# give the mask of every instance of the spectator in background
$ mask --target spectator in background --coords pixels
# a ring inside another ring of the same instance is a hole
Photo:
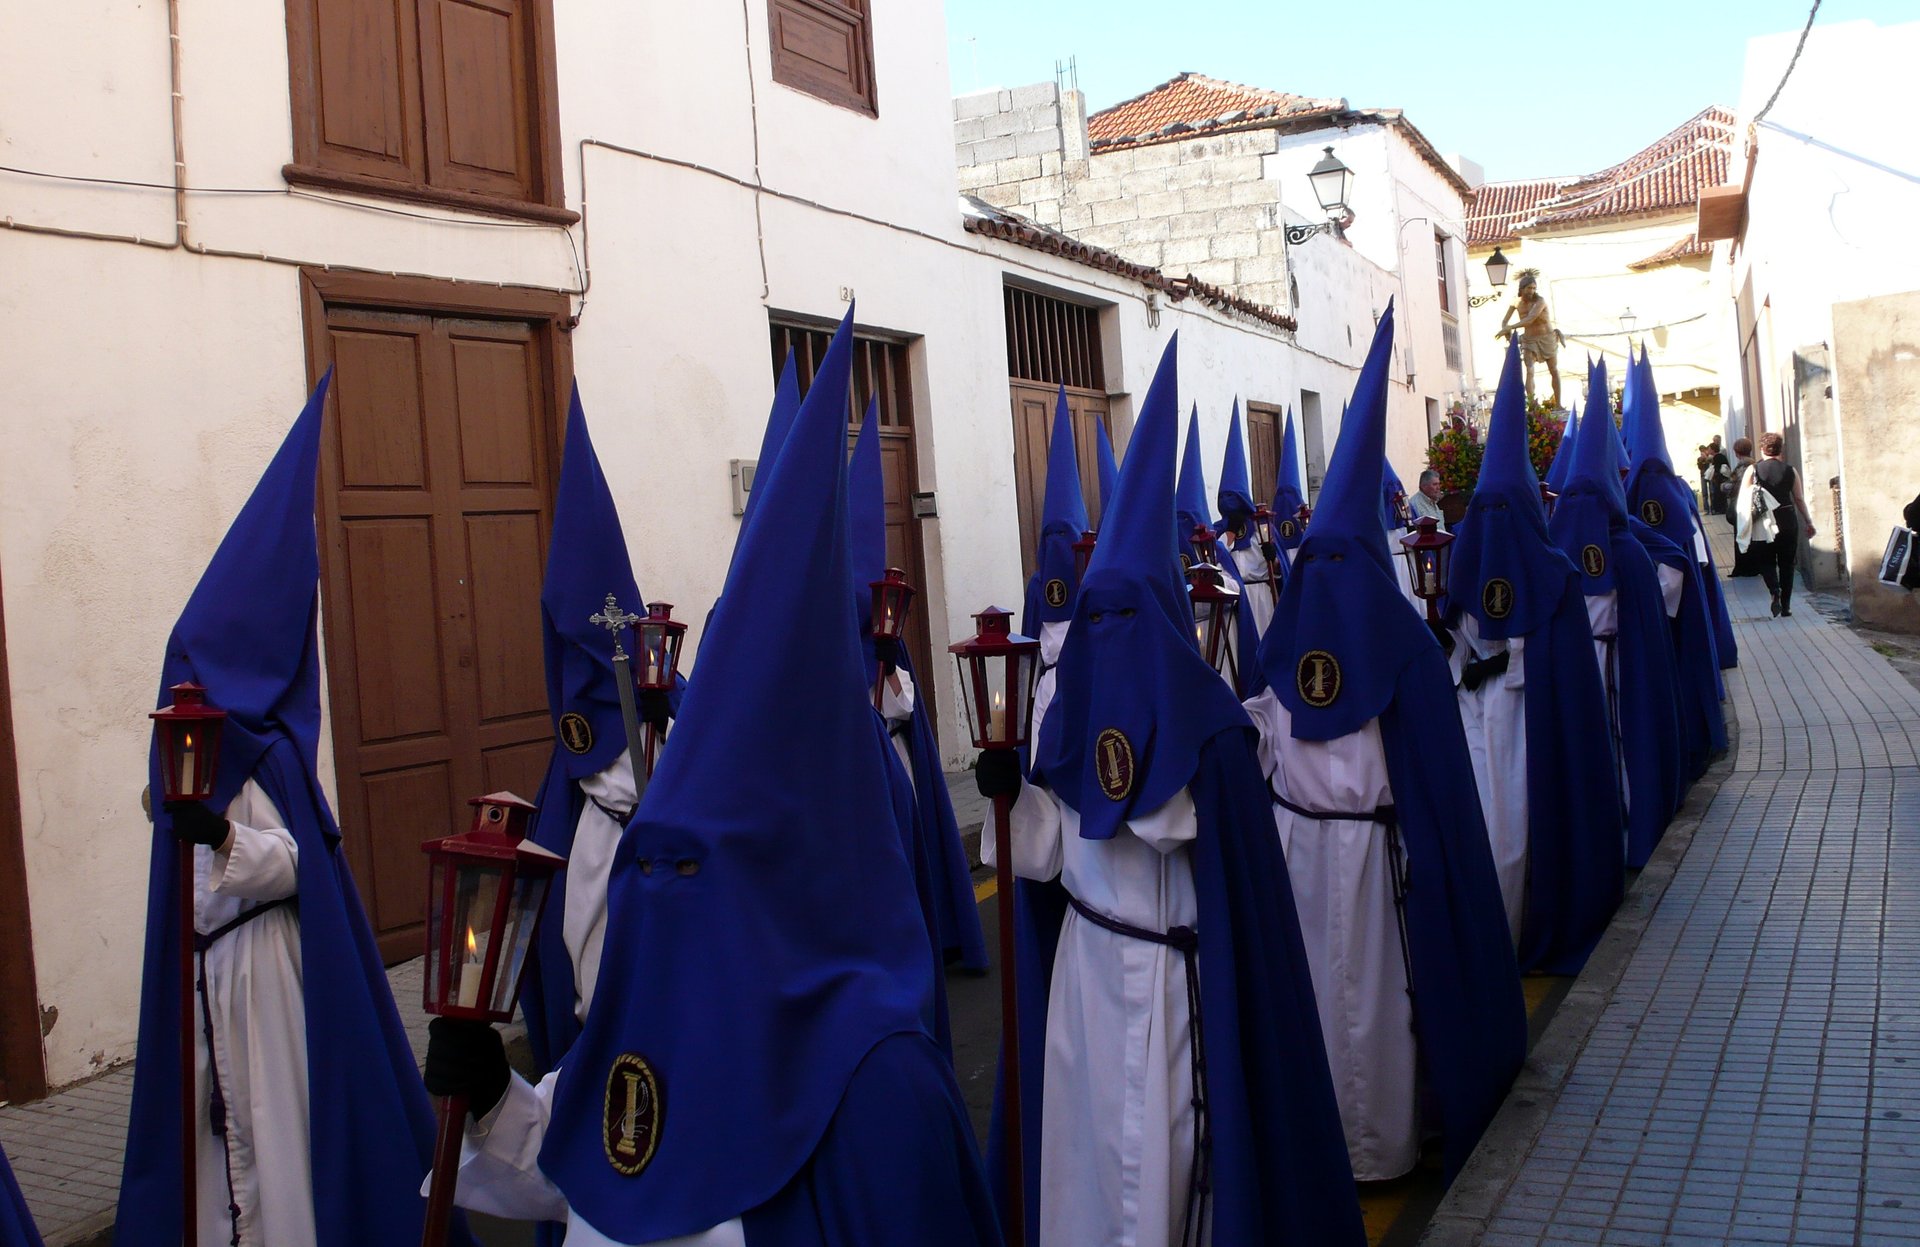
[[[1920,494],[1904,508],[1903,519],[1905,526],[1911,530],[1920,531]],[[1902,579],[1902,585],[1910,590],[1920,590],[1920,559],[1915,559]]]
[[[1699,475],[1699,483],[1700,505],[1704,511],[1713,510],[1715,501],[1711,471],[1712,459],[1708,446],[1703,444],[1697,447],[1696,463]]]
[[[1440,473],[1429,468],[1420,474],[1417,492],[1408,502],[1415,521],[1422,517],[1434,518],[1440,531],[1447,531],[1447,525],[1439,502],[1442,492]]]
[[[1754,542],[1750,549],[1758,550],[1758,571],[1773,596],[1774,614],[1790,618],[1793,576],[1803,529],[1806,537],[1811,538],[1816,531],[1806,504],[1798,474],[1783,458],[1784,438],[1777,432],[1767,432],[1760,437],[1761,460],[1751,468],[1754,482],[1769,493],[1777,504],[1773,512],[1777,534],[1770,543]]]
[[[1753,462],[1753,444],[1747,437],[1740,437],[1733,444],[1735,459],[1730,481],[1737,483],[1743,479],[1745,471]],[[1728,491],[1720,506],[1729,525],[1737,526],[1735,499],[1737,489]],[[1757,574],[1757,572],[1742,573],[1736,572],[1732,574]]]

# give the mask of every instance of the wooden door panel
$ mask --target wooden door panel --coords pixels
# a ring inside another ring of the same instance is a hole
[[[531,199],[534,189],[529,119],[531,61],[528,54],[528,17],[522,0],[419,0],[423,99],[430,181],[436,186]]]
[[[888,566],[904,569],[923,594],[909,613],[905,640],[913,670],[921,675],[922,696],[931,696],[932,649],[927,617],[930,605],[915,543],[918,521],[912,515],[911,497],[915,481],[912,438],[906,429],[882,429],[879,434],[885,497],[886,555]]]
[[[330,394],[340,417],[335,421],[343,488],[351,489],[427,488],[425,449],[418,376],[421,370],[419,328],[407,332],[337,331],[332,335],[337,378]]]
[[[361,746],[401,738],[444,733],[448,726],[438,608],[434,600],[435,566],[432,532],[425,516],[351,520],[343,524],[347,590],[351,604],[354,665]]]
[[[1034,558],[1044,501],[1047,450],[1056,392],[1045,387],[1016,383],[1012,387],[1016,466],[1015,477],[1023,577],[1031,576],[1034,570]]]
[[[366,775],[363,779],[367,877],[361,880],[381,943],[399,943],[417,953],[403,938],[421,925],[427,869],[420,842],[467,826],[462,820],[449,827],[450,812],[463,811],[464,799],[455,788],[455,763],[445,760],[402,770]]]
[[[546,717],[543,641],[536,596],[544,573],[544,516],[535,511],[523,514],[467,516],[466,525],[480,719],[484,724],[511,718],[535,717],[541,737],[549,737],[550,727]],[[536,605],[529,610],[520,590],[527,585],[535,586]]]
[[[1100,491],[1097,427],[1106,426],[1111,437],[1109,402],[1104,396],[1068,390],[1069,409],[1074,429],[1076,455],[1081,481],[1083,498],[1091,526],[1097,528],[1104,504]]]
[[[1270,504],[1274,496],[1277,480],[1282,414],[1277,407],[1249,402],[1246,412],[1247,426],[1247,449],[1254,502]]]
[[[417,55],[415,0],[311,0],[312,63],[299,68],[316,83],[317,108],[310,124],[317,128],[316,143],[327,167],[405,181],[419,180],[425,169],[418,137],[421,104],[416,77],[410,68]]]
[[[524,417],[536,395],[534,376],[538,360],[531,358],[530,335],[523,331],[513,340],[497,340],[455,335],[451,341],[463,484],[482,484],[534,486],[541,458],[536,449],[536,427]]]
[[[532,801],[545,777],[552,753],[551,735],[535,740],[483,751],[483,769],[486,792],[508,791]]]

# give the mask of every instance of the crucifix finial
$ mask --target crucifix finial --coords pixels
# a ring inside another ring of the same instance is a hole
[[[620,638],[623,630],[638,622],[640,617],[626,612],[618,603],[614,594],[608,593],[602,611],[591,615],[588,622],[606,628],[613,635],[614,655],[616,659],[626,657]]]

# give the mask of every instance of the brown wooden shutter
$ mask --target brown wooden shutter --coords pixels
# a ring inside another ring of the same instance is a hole
[[[417,76],[412,69],[418,58],[415,0],[295,0],[295,30],[304,25],[310,37],[292,40],[292,73],[296,124],[305,123],[302,148],[310,162],[344,172],[403,181],[425,181],[426,162],[420,135],[421,104]]]
[[[1247,429],[1247,445],[1253,502],[1271,504],[1276,488],[1283,415],[1277,406],[1258,402],[1248,402],[1246,411]]]
[[[519,198],[533,198],[537,189],[530,130],[533,90],[526,0],[419,0],[419,43],[429,181],[437,187]]]
[[[770,0],[769,16],[775,81],[843,106],[877,115],[868,0]]]

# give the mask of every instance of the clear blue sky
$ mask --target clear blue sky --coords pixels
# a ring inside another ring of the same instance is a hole
[[[1114,0],[945,0],[954,92],[1050,80],[1057,60],[1077,57],[1080,85],[1094,111],[1132,96],[1184,71],[1316,97],[1346,97],[1354,107],[1403,108],[1441,152],[1463,152],[1496,181],[1597,171],[1633,153],[1710,104],[1736,105],[1748,37],[1801,29],[1813,0],[1614,0],[1606,5],[1468,3],[1458,0]],[[1816,25],[1868,18],[1887,24],[1920,17],[1916,0],[1825,0]]]

